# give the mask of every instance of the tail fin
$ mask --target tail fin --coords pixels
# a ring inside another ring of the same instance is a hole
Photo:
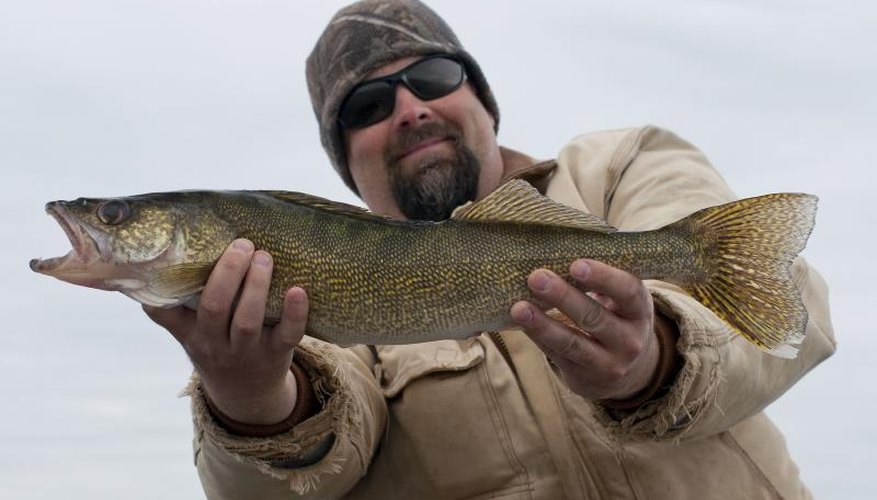
[[[781,193],[751,198],[701,210],[676,223],[681,229],[692,233],[708,277],[705,282],[681,284],[683,288],[748,340],[773,355],[793,359],[804,336],[807,319],[807,313],[798,290],[792,280],[790,268],[792,261],[805,246],[815,221],[817,197],[805,194]]]

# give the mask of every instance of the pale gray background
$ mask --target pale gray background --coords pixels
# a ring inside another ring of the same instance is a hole
[[[185,499],[202,497],[190,452],[191,427],[187,400],[177,398],[191,367],[175,341],[145,318],[137,304],[123,296],[71,286],[29,272],[29,258],[65,254],[70,244],[42,206],[47,200],[194,188],[271,188],[303,191],[356,203],[332,171],[320,147],[304,81],[304,61],[323,26],[342,2],[244,1],[27,0],[0,5],[0,162],[2,166],[0,314],[5,323],[0,344],[0,497],[12,499],[77,498]],[[875,244],[874,157],[877,19],[873,2],[845,0],[607,1],[473,2],[433,1],[483,67],[503,110],[500,141],[539,157],[552,157],[569,138],[586,131],[654,123],[673,129],[705,150],[741,197],[776,191],[807,191],[822,197],[817,226],[805,254],[828,278],[840,352],[768,409],[785,433],[805,478],[819,498],[874,498],[875,391],[873,385],[875,273],[870,255]]]

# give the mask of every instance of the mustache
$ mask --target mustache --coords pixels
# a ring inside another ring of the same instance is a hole
[[[453,124],[448,124],[432,122],[416,128],[412,128],[402,129],[390,142],[384,153],[384,160],[387,165],[392,165],[397,161],[410,149],[423,141],[435,138],[451,140],[459,144],[462,134],[461,130]]]

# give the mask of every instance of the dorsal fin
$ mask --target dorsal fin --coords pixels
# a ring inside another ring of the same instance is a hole
[[[518,179],[512,179],[478,202],[470,202],[457,208],[452,215],[452,219],[488,222],[513,222],[568,227],[606,233],[614,232],[616,229],[598,217],[555,202],[543,196],[535,188],[525,181]]]
[[[283,201],[307,206],[318,209],[344,213],[350,215],[373,215],[364,208],[323,198],[317,196],[299,192],[279,191],[256,191],[258,193]]]
[[[271,197],[280,201],[293,203],[306,206],[315,209],[367,220],[389,222],[398,222],[393,219],[373,213],[364,208],[340,202],[335,201],[304,193],[283,191],[254,191],[260,194]]]

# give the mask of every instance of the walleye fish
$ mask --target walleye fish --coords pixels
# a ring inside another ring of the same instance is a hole
[[[548,200],[525,181],[511,180],[480,201],[459,207],[449,220],[435,223],[394,220],[351,206],[300,193],[276,191],[181,191],[108,199],[81,199],[48,203],[46,209],[64,229],[74,249],[64,257],[30,261],[32,270],[78,285],[121,292],[144,304],[165,307],[194,303],[221,253],[235,238],[246,237],[274,257],[274,272],[269,294],[266,323],[280,318],[284,291],[295,284],[306,289],[309,299],[308,335],[335,343],[402,344],[470,336],[475,332],[496,330],[510,324],[509,308],[518,300],[533,299],[525,281],[532,271],[543,266],[570,280],[567,266],[578,257],[589,257],[630,272],[642,279],[657,279],[676,284],[720,317],[734,331],[773,355],[793,358],[802,339],[808,315],[790,273],[791,262],[804,247],[814,224],[817,198],[811,195],[784,193],[756,197],[707,208],[657,230],[621,233],[601,219]]]

